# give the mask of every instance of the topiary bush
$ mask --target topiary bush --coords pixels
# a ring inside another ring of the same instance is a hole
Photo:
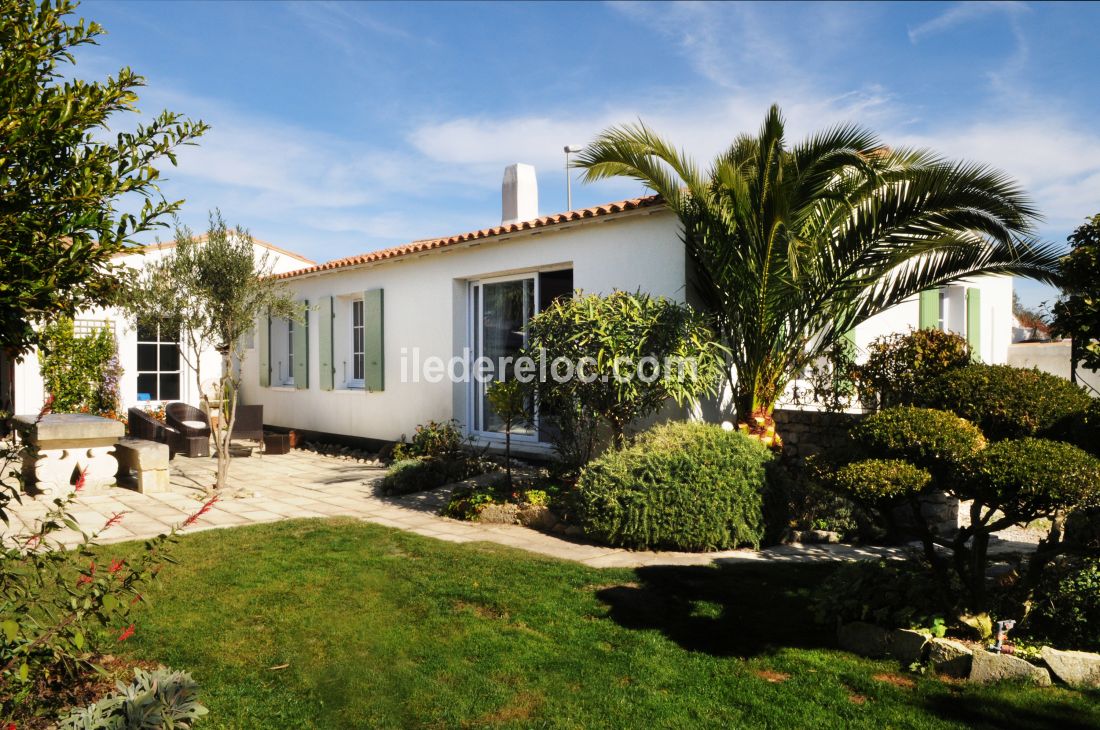
[[[926,470],[901,459],[867,459],[846,464],[824,476],[830,485],[839,492],[850,496],[863,502],[875,505],[892,502],[924,491],[932,481],[932,475]]]
[[[922,391],[929,382],[946,372],[966,366],[972,362],[971,348],[964,338],[956,334],[933,329],[921,329],[902,334],[894,334],[877,338],[869,345],[867,361],[855,369],[855,380],[862,404],[869,410],[913,403],[916,395]]]
[[[1060,570],[1048,572],[1044,577],[1034,598],[1032,610],[1022,627],[1022,634],[1036,641],[1049,642],[1058,648],[1088,651],[1100,651],[1100,560],[1093,558],[1063,564]]]
[[[951,411],[977,425],[989,440],[998,440],[1037,436],[1055,435],[1067,422],[1089,408],[1092,400],[1082,389],[1065,379],[1034,369],[1025,369],[1002,365],[973,364],[963,368],[948,371],[930,383],[921,397],[922,405]]]
[[[620,451],[608,452],[591,462],[582,472],[577,487],[578,518],[587,535],[604,543],[638,549],[666,549],[696,551],[725,549],[744,544],[758,546],[763,533],[762,500],[766,477],[764,469],[774,456],[756,439],[709,424],[676,422],[657,426],[640,435],[634,444]]]
[[[986,444],[983,434],[976,426],[952,413],[940,410],[904,406],[887,409],[868,416],[851,429],[850,434],[857,445],[878,456],[907,460],[922,467],[941,473],[953,470],[979,452]]]
[[[994,505],[1008,517],[1019,516],[1019,521],[1025,522],[1067,507],[1086,508],[1100,504],[1100,460],[1071,444],[1043,439],[1025,438],[994,443],[975,457],[962,472],[961,492],[984,503]]]

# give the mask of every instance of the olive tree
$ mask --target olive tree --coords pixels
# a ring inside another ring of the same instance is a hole
[[[39,342],[38,325],[61,316],[73,317],[79,309],[109,303],[119,290],[120,269],[111,259],[134,241],[134,236],[163,224],[161,219],[177,210],[182,201],[168,202],[160,196],[158,165],[163,159],[175,164],[175,151],[202,134],[208,127],[167,111],[127,132],[108,136],[105,131],[131,125],[143,79],[127,67],[102,82],[71,78],[75,49],[94,43],[105,32],[97,23],[70,19],[76,5],[68,0],[48,0],[38,3],[21,0],[0,0],[0,281],[0,344],[11,357],[22,357]]]
[[[188,227],[176,222],[176,246],[172,253],[158,261],[149,263],[141,270],[124,305],[131,318],[140,325],[157,325],[180,331],[180,340],[177,346],[181,357],[192,370],[201,401],[208,408],[216,404],[221,415],[213,429],[218,468],[215,488],[221,490],[227,486],[230,461],[230,441],[236,417],[239,383],[236,367],[243,354],[243,337],[251,331],[260,316],[269,316],[300,319],[303,313],[290,297],[284,282],[271,276],[272,266],[267,253],[258,254],[249,233],[241,228],[229,229],[219,211],[211,213],[208,231],[204,237],[196,238]],[[221,364],[213,394],[204,389],[200,353],[212,349],[221,354]]]

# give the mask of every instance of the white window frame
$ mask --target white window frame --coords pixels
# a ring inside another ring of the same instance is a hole
[[[543,270],[533,270],[516,274],[481,278],[468,282],[468,324],[467,340],[471,346],[471,366],[481,357],[483,344],[484,302],[483,285],[529,280],[533,280],[532,317],[538,313],[540,300],[539,275]],[[501,443],[505,442],[505,433],[483,430],[485,411],[484,384],[478,382],[471,373],[467,393],[467,430],[481,440]],[[515,443],[539,444],[539,415],[536,408],[532,421],[532,434],[513,433],[510,440]],[[524,337],[526,343],[527,336],[525,332]]]
[[[283,386],[295,386],[294,367],[294,341],[295,323],[293,319],[289,318],[286,321],[286,347],[287,375],[282,381]]]
[[[163,327],[158,323],[156,327],[156,340],[140,339],[140,329],[135,329],[135,386],[134,395],[135,401],[144,404],[169,402],[184,399],[184,388],[185,384],[183,356],[181,351],[182,345],[181,341],[164,340],[161,332]],[[142,345],[155,345],[157,370],[138,370],[136,366],[138,360],[137,355]],[[157,385],[156,392],[158,397],[145,401],[137,401],[137,397],[140,392],[140,388],[137,384],[141,375],[155,375]],[[161,375],[175,374],[179,377],[178,388],[178,394],[176,398],[161,399],[161,387],[160,383]],[[176,348],[177,370],[161,370],[160,350],[163,345],[174,345]]]
[[[363,298],[351,299],[349,306],[348,329],[349,357],[351,367],[351,376],[346,378],[346,388],[365,389],[365,307]],[[357,329],[359,334],[359,352],[356,351],[356,333]],[[355,377],[357,363],[360,377]],[[356,315],[357,309],[359,318],[358,325],[356,323]]]

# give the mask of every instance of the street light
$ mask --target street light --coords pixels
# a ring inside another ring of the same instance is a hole
[[[567,192],[567,211],[572,210],[571,187],[571,179],[569,159],[569,154],[581,152],[584,148],[584,145],[564,145],[565,161],[566,182]]]

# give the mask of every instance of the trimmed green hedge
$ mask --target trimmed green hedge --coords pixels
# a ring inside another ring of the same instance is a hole
[[[762,499],[766,479],[765,468],[774,456],[758,440],[713,425],[677,422],[657,426],[642,434],[631,447],[603,454],[584,469],[577,486],[578,517],[586,535],[608,544],[638,549],[664,549],[698,551],[725,549],[745,544],[758,546],[763,534]]]
[[[872,503],[887,502],[912,494],[918,494],[931,484],[931,474],[926,470],[901,459],[868,459],[843,465],[831,473],[821,475],[835,490],[859,500]]]
[[[982,432],[970,422],[946,411],[912,407],[895,407],[870,415],[851,429],[851,438],[863,449],[876,456],[906,460],[922,467],[934,470],[950,470],[974,456],[986,445]]]
[[[1100,460],[1071,444],[1043,439],[1025,438],[994,443],[980,453],[963,470],[962,491],[987,503],[996,505],[1007,514],[1016,513],[1027,514],[1048,512],[1066,505],[1084,508],[1100,504]]]
[[[1025,369],[1002,365],[976,364],[947,372],[930,383],[921,397],[924,405],[953,412],[977,425],[988,439],[997,440],[1035,436],[1055,435],[1068,422],[1090,407],[1091,399],[1082,389],[1065,379],[1034,369]]]
[[[881,408],[914,403],[930,381],[948,371],[966,366],[972,362],[971,349],[965,338],[953,333],[928,328],[876,338],[870,345],[866,362],[856,368],[856,380],[861,400],[867,408]]]

